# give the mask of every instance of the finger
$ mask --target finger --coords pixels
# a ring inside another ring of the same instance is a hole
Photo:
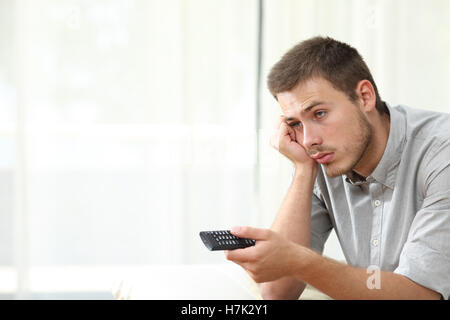
[[[280,137],[286,136],[289,135],[292,141],[296,141],[296,136],[295,132],[290,126],[285,123],[283,123],[280,127]]]
[[[285,136],[288,135],[290,136],[291,140],[295,140],[295,132],[283,121],[282,121],[277,129],[275,129],[270,139],[270,145],[276,149],[277,150],[279,150],[280,143]]]
[[[234,235],[243,238],[245,238],[257,240],[266,240],[270,237],[271,233],[271,230],[267,229],[248,227],[250,226],[233,226],[230,231]]]
[[[239,266],[245,270],[243,271],[250,272],[248,271],[249,263],[247,262],[235,261],[230,259],[228,260],[230,260],[234,263],[238,265]],[[251,276],[250,273],[249,275]]]
[[[226,254],[226,259],[234,262],[242,266],[243,267],[245,267],[245,263],[252,261],[253,257],[253,247],[247,247],[249,248],[236,249],[227,251]]]
[[[273,147],[278,150],[279,148],[280,126],[284,123],[284,116],[282,116],[280,115],[277,121],[276,125],[275,125],[270,138],[269,141],[269,145]]]

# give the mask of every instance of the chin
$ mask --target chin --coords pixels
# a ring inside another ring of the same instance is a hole
[[[348,172],[352,169],[352,166],[340,166],[333,162],[330,163],[321,165],[323,166],[328,177],[332,178],[340,176]]]

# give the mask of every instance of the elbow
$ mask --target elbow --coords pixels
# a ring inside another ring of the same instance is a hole
[[[267,291],[261,292],[261,296],[263,300],[292,300],[295,298],[290,298],[282,294],[275,293],[271,291]]]
[[[260,291],[262,299],[265,300],[279,300],[280,298],[275,294],[273,290],[272,290],[266,286],[261,285],[260,287]]]
[[[264,283],[260,285],[260,291],[262,299],[267,300],[297,300],[300,296],[301,292],[298,290],[281,290],[275,286],[274,286],[269,283]]]

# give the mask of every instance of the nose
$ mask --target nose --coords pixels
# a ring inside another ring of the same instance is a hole
[[[316,129],[313,125],[308,126],[304,125],[303,128],[303,146],[308,150],[313,149],[313,148],[321,145],[322,144],[322,140],[319,134]]]

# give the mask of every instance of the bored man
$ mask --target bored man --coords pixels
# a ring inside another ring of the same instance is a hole
[[[314,37],[300,43],[287,52],[273,67],[268,77],[268,88],[278,102],[282,112],[270,144],[291,161],[295,169],[289,189],[269,230],[244,226],[231,228],[235,236],[256,239],[255,247],[226,251],[226,258],[242,266],[260,286],[262,297],[266,299],[298,299],[307,283],[334,299],[449,299],[450,291],[450,115],[402,106],[390,106],[381,99],[369,69],[355,48],[330,38]],[[347,264],[322,256],[324,245],[332,229],[336,232]],[[370,271],[378,270],[379,279],[375,284],[369,281]]]

